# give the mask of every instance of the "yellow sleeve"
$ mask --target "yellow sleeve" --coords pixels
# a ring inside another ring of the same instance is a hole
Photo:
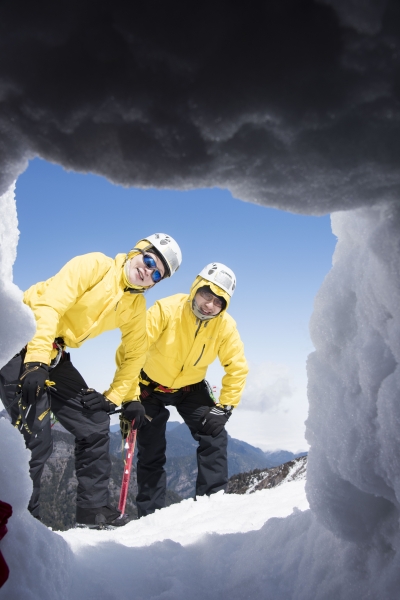
[[[56,336],[60,319],[85,291],[90,288],[103,278],[110,267],[110,263],[102,253],[91,253],[71,259],[54,277],[47,281],[40,293],[36,293],[36,289],[40,284],[34,286],[25,292],[24,299],[25,303],[29,305],[35,316],[37,329],[34,336],[28,345],[25,362],[42,362],[50,365],[50,357],[52,350],[52,344]]]
[[[125,316],[124,323],[120,325],[122,335],[121,342],[116,354],[117,369],[115,373],[113,381],[109,389],[103,393],[107,398],[119,406],[124,399],[138,399],[138,378],[145,361],[148,344],[146,329],[146,304],[143,295],[137,295],[130,311],[129,318]]]
[[[220,395],[219,402],[224,405],[230,405],[235,407],[239,404],[242,393],[244,389],[247,375],[249,370],[244,353],[244,346],[237,330],[235,327],[224,339],[219,349],[218,355],[221,364],[226,372],[222,380],[222,389]]]

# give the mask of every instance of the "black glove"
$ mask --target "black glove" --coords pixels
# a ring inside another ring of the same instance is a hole
[[[122,417],[131,423],[135,418],[135,422],[134,429],[140,429],[145,422],[145,409],[140,401],[130,401],[122,404]]]
[[[221,432],[231,415],[232,411],[226,408],[214,406],[205,413],[200,420],[200,424],[199,433],[215,437]]]
[[[104,411],[108,413],[111,413],[115,411],[116,407],[114,403],[110,401],[103,395],[99,393],[94,390],[90,388],[86,390],[82,390],[81,402],[84,408],[93,412],[100,411]]]
[[[22,388],[22,400],[24,405],[27,406],[35,403],[42,397],[45,386],[45,382],[49,377],[49,368],[46,364],[39,362],[24,363],[24,370],[20,377],[19,381]]]

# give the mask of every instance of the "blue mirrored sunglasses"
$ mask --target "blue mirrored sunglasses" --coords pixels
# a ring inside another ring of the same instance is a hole
[[[154,283],[158,283],[163,277],[161,273],[158,269],[155,259],[150,255],[146,254],[143,254],[143,261],[146,267],[153,270],[151,276]]]

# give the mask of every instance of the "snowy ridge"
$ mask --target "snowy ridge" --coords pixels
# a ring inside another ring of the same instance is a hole
[[[262,472],[257,475],[253,476],[250,486],[246,493],[249,494],[262,489],[266,489],[279,486],[293,481],[306,480],[307,458],[308,457],[304,456],[269,470]]]
[[[257,469],[247,473],[240,473],[231,477],[228,484],[227,494],[250,494],[260,490],[273,488],[292,481],[305,480],[306,476],[307,462],[307,456],[303,456],[275,467],[261,470]]]

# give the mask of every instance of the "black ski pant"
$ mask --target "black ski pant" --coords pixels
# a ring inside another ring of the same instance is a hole
[[[19,426],[27,447],[31,450],[30,473],[33,483],[33,491],[28,508],[35,518],[40,516],[40,482],[45,463],[51,454],[53,447],[50,418],[50,408],[64,428],[75,436],[75,468],[78,481],[77,496],[77,505],[83,508],[96,508],[108,504],[108,486],[111,468],[109,453],[109,415],[103,411],[94,412],[83,409],[79,395],[82,389],[88,387],[84,379],[72,364],[68,353],[64,353],[63,357],[57,366],[49,371],[49,379],[55,383],[55,390],[46,390],[41,398],[36,404],[32,405],[27,418],[27,424],[31,433],[24,427]],[[19,377],[23,369],[23,352],[13,358],[0,371],[0,380],[3,403],[12,420],[14,426],[18,420],[19,416],[18,403],[14,403]]]
[[[166,460],[166,424],[170,414],[165,405],[175,406],[189,428],[193,438],[198,442],[197,457],[198,474],[196,484],[196,496],[210,495],[226,488],[228,479],[227,448],[228,437],[225,428],[215,437],[199,433],[201,418],[209,407],[215,406],[210,396],[205,383],[201,382],[200,388],[186,392],[182,390],[171,394],[152,391],[146,398],[141,397],[142,403],[148,416],[152,418],[151,422],[147,420],[137,433],[138,454],[137,473],[138,492],[136,500],[139,517],[153,513],[157,509],[165,507],[166,487],[166,473],[164,467]]]

